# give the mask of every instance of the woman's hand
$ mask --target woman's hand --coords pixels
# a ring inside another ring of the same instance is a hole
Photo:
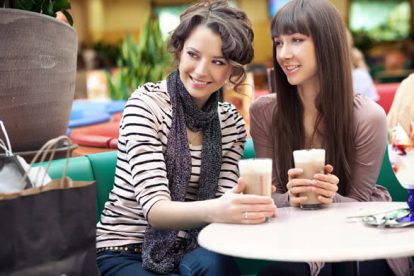
[[[265,222],[268,217],[276,217],[276,207],[272,198],[271,197],[247,194],[242,194],[245,188],[245,182],[240,178],[237,185],[232,189],[219,198],[215,199],[214,209],[213,210],[211,219],[213,222],[228,223],[256,224]],[[272,191],[275,191],[275,187],[272,187]]]
[[[325,174],[315,174],[314,177],[312,191],[318,194],[318,198],[322,204],[328,205],[332,203],[336,193],[338,191],[338,187],[339,179],[336,175],[332,174],[333,170],[333,166],[328,164],[325,167]]]
[[[308,192],[315,192],[318,196],[319,201],[323,204],[327,205],[332,203],[335,195],[338,190],[338,185],[339,181],[338,177],[332,174],[333,170],[333,166],[328,164],[324,169],[326,174],[315,174],[313,179],[304,179],[299,177],[303,173],[303,169],[299,168],[293,168],[288,171],[289,182],[288,182],[287,186],[289,198],[289,202],[291,206],[298,207],[301,203],[305,202],[308,198],[307,196],[300,196],[301,193]]]
[[[288,171],[288,178],[289,180],[286,186],[288,190],[288,196],[290,205],[294,207],[298,207],[302,202],[304,202],[309,198],[306,196],[300,196],[301,193],[312,191],[312,180],[300,178],[300,176],[303,172],[303,168],[293,168]]]

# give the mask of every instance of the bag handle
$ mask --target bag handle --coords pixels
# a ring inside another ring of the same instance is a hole
[[[0,128],[3,133],[6,140],[6,144],[1,138],[0,141],[0,148],[1,148],[5,151],[5,155],[9,158],[10,162],[14,163],[14,164],[21,175],[25,175],[25,171],[20,162],[18,159],[18,157],[13,154],[11,144],[5,127],[3,121],[0,120]],[[30,180],[29,178],[23,178],[22,181],[26,182],[25,189],[32,187],[33,187],[33,185]]]
[[[51,139],[45,143],[33,158],[28,169],[22,179],[28,178],[28,174],[34,163],[39,161],[39,163],[45,162],[47,156],[50,152],[50,154],[47,165],[45,171],[48,172],[52,161],[54,157],[58,146],[60,142],[68,142],[70,145],[70,140],[68,136],[64,135]],[[61,187],[63,187],[64,181],[66,175],[67,169],[69,162],[70,149],[68,148],[66,152],[66,160],[63,172],[61,179]],[[39,171],[37,171],[36,178],[37,179],[39,175]],[[43,175],[42,184],[45,178],[46,174]]]
[[[3,133],[6,140],[7,146],[1,138],[0,141],[0,147],[5,151],[6,155],[7,156],[11,156],[13,155],[12,150],[11,144],[6,130],[4,125],[3,121],[0,120],[0,127]]]

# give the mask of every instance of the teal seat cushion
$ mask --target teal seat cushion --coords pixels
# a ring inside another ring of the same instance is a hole
[[[115,170],[117,158],[117,153],[118,152],[114,151],[92,154],[86,156],[89,160],[92,168],[93,174],[97,183],[97,207],[96,220],[99,221],[101,213],[104,207],[105,203],[109,199],[109,194],[112,189],[114,181]]]
[[[254,157],[256,156],[255,154],[253,140],[251,138],[247,138],[246,141],[244,148],[244,153],[242,157],[242,159],[256,158]]]
[[[68,167],[66,172],[67,176],[76,181],[89,181],[94,180],[94,176],[92,170],[91,165],[87,157],[81,156],[79,157],[74,157],[69,159]],[[48,172],[50,177],[53,179],[57,179],[62,177],[63,171],[66,164],[66,159],[60,159],[58,160],[53,160],[50,165]],[[49,162],[44,162],[39,165],[42,165],[46,170],[47,163]],[[37,167],[39,164],[35,164]]]

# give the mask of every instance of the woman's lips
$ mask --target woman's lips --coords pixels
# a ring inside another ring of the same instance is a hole
[[[190,76],[190,78],[194,87],[197,88],[205,88],[208,84],[212,83],[210,82],[199,80],[198,80]]]
[[[298,71],[300,67],[299,65],[288,65],[283,67],[286,74],[291,75]]]

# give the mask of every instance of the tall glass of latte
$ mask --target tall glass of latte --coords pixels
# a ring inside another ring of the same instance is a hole
[[[239,161],[239,167],[240,175],[243,179],[245,183],[245,187],[244,194],[254,194],[266,196],[271,196],[272,168],[272,159],[263,158],[263,159],[257,158],[259,159],[244,159]]]
[[[309,150],[295,150],[293,153],[295,168],[303,168],[303,173],[298,178],[313,179],[314,174],[319,173],[324,173],[325,159],[325,149],[311,149]],[[300,208],[305,209],[318,209],[321,207],[321,203],[318,198],[316,193],[310,191],[300,194],[300,196],[307,196],[308,200],[300,205]]]

